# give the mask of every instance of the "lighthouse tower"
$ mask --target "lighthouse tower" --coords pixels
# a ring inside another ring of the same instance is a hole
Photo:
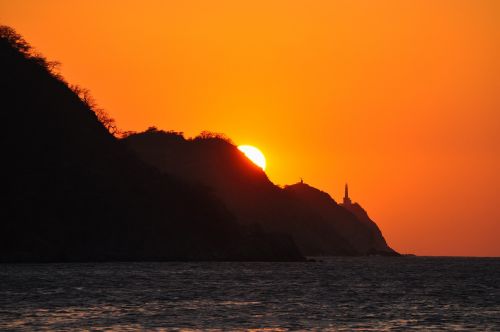
[[[352,203],[350,197],[349,199],[348,185],[346,182],[345,187],[345,194],[343,200],[343,205],[346,206],[350,206],[351,204]]]

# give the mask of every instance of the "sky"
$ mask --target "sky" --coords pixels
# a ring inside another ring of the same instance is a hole
[[[360,203],[377,223],[391,246],[400,252],[422,255],[500,256],[500,0],[323,0],[254,0],[250,1],[214,0],[159,1],[63,0],[0,0],[0,23],[14,28],[43,55],[62,64],[60,70],[67,81],[89,89],[99,105],[109,113],[123,130],[143,130],[153,125],[161,129],[181,131],[190,138],[204,130],[225,133],[237,144],[257,146],[267,157],[266,173],[275,184],[283,185],[303,181],[331,194],[334,199],[341,201],[344,185],[348,181],[352,200]]]

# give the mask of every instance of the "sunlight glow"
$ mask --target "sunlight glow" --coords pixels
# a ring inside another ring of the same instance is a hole
[[[239,145],[238,149],[243,152],[248,159],[249,159],[263,170],[265,170],[266,166],[266,160],[264,154],[257,148],[253,146],[249,145]]]

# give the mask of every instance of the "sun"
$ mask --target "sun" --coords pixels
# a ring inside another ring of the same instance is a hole
[[[263,153],[257,148],[253,146],[249,145],[239,145],[238,149],[243,152],[248,159],[249,159],[263,170],[265,170],[266,166],[266,159]]]

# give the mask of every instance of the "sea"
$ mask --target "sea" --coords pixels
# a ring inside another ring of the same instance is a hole
[[[91,330],[121,331],[136,330],[179,331],[357,331],[415,330],[500,331],[500,258],[398,257],[361,257],[355,258],[320,258],[313,262],[278,263],[240,262],[181,263],[169,262],[124,263],[18,264],[0,264],[0,331],[68,331]]]

